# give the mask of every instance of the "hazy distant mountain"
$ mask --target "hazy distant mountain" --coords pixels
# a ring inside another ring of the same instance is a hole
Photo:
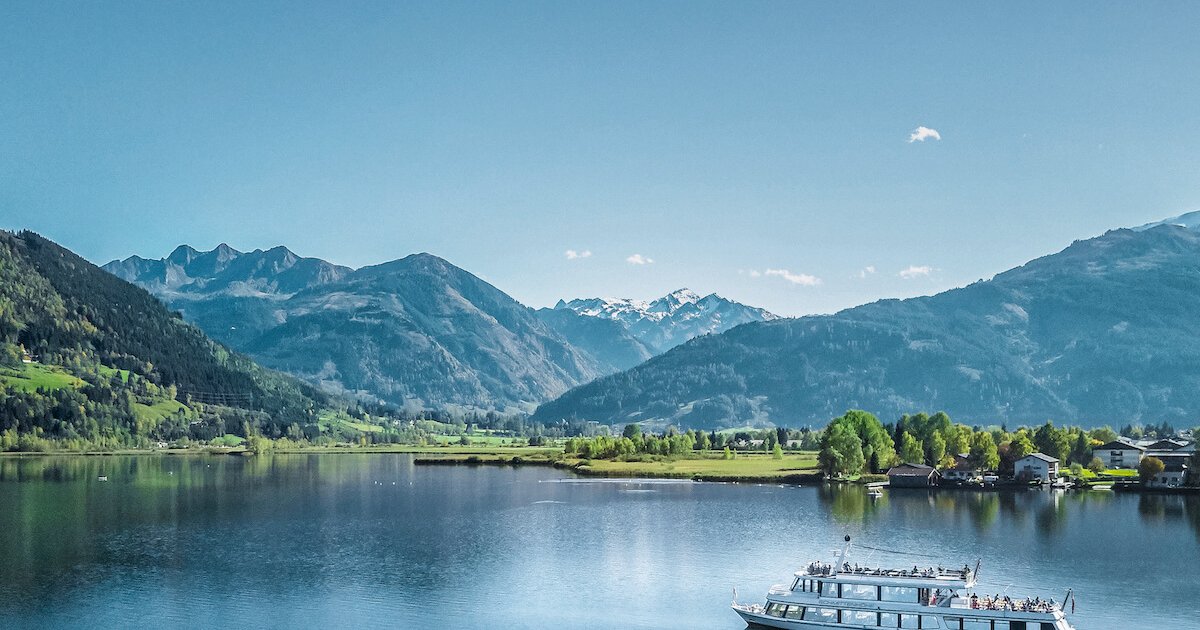
[[[607,374],[630,368],[652,357],[655,353],[650,347],[632,335],[623,323],[613,319],[583,315],[569,309],[542,308],[535,311],[536,316],[561,335],[574,347],[592,356],[602,373]]]
[[[137,257],[105,264],[105,268],[150,290],[216,338],[250,354],[264,364],[291,373],[335,391],[346,391],[412,406],[442,407],[455,405],[491,408],[528,408],[595,377],[631,364],[610,365],[575,347],[528,309],[491,285],[435,256],[421,254],[355,271],[312,258],[299,258],[283,247],[243,254],[225,246],[203,253],[183,245],[165,259],[151,262]]]
[[[178,246],[166,259],[154,260],[133,256],[121,261],[113,261],[103,266],[105,270],[126,280],[140,285],[156,294],[183,297],[220,295],[262,297],[266,296],[287,297],[303,289],[340,280],[353,270],[347,267],[335,265],[319,259],[299,257],[285,247],[242,253],[223,243],[207,253],[198,251],[187,245]]]
[[[930,297],[881,301],[829,315],[777,320],[740,326],[725,333],[698,338],[634,368],[584,385],[539,408],[534,419],[548,421],[568,417],[618,423],[657,420],[690,426],[733,425],[751,422],[786,424],[822,423],[849,408],[865,408],[890,419],[906,412],[944,410],[959,420],[978,424],[1059,421],[1118,424],[1167,420],[1187,424],[1200,415],[1200,232],[1176,224],[1196,225],[1194,214],[1155,225],[1113,231],[975,284]]]
[[[560,300],[553,310],[569,310],[584,316],[614,320],[621,323],[633,337],[641,341],[654,353],[660,353],[700,335],[719,333],[744,323],[773,320],[778,317],[763,309],[747,306],[712,294],[702,297],[685,287],[651,302],[626,299],[591,298],[566,301]]]

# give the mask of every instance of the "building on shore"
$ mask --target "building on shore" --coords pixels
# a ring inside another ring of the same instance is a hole
[[[924,488],[937,486],[941,478],[940,473],[933,467],[921,464],[904,463],[889,469],[887,473],[890,487]]]
[[[1093,448],[1093,456],[1099,458],[1104,464],[1107,469],[1137,468],[1146,449],[1143,447],[1123,439],[1119,439]]]
[[[1014,471],[1016,480],[1029,481],[1039,480],[1043,482],[1052,482],[1058,477],[1059,467],[1059,459],[1040,453],[1032,453],[1014,462]]]
[[[953,456],[955,462],[953,466],[941,472],[944,480],[951,482],[968,482],[974,479],[981,479],[985,471],[976,466],[972,465],[967,454],[958,454]]]
[[[1183,486],[1187,479],[1190,461],[1194,451],[1184,450],[1180,446],[1170,450],[1153,450],[1147,449],[1144,453],[1144,457],[1155,457],[1164,463],[1164,470],[1156,475],[1153,479],[1145,482],[1147,488],[1171,488]]]

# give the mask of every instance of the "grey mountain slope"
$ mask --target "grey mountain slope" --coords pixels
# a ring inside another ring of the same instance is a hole
[[[534,316],[531,311],[489,284],[433,255],[419,254],[396,261],[355,271],[341,282],[305,290],[286,301],[287,320],[247,346],[247,350],[269,364],[313,380],[329,382],[395,402],[427,406],[525,406],[547,398],[598,375],[597,366]]]
[[[981,282],[930,297],[876,302],[831,315],[753,323],[694,340],[630,370],[598,379],[540,407],[533,418],[545,422],[567,417],[621,423],[634,420],[672,422],[687,426],[737,425],[750,421],[789,425],[821,423],[849,408],[865,408],[888,418],[919,410],[945,410],[957,419],[975,424],[1041,422],[1051,419],[1089,424],[1192,420],[1200,410],[1200,234],[1173,224],[1141,230],[1116,230]]]
[[[224,246],[204,253],[182,245],[167,258],[156,262],[135,257],[107,264],[104,269],[147,288],[217,339],[250,354],[262,362],[337,391],[347,391],[400,404],[423,407],[529,408],[576,385],[628,365],[608,365],[577,349],[528,309],[491,285],[433,255],[421,254],[355,271],[316,259],[300,258],[284,248],[243,253]]]
[[[568,309],[544,308],[535,311],[537,317],[560,334],[573,346],[593,356],[603,373],[610,373],[632,367],[654,356],[653,350],[629,332],[623,323],[612,319],[583,315]]]

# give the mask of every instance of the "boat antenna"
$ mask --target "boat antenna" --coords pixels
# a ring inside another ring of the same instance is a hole
[[[977,575],[980,568],[981,562],[981,558],[978,558],[974,569],[971,574],[969,584],[968,582],[968,587],[973,587],[977,582]]]
[[[1072,615],[1074,611],[1073,589],[1069,588],[1059,609],[1065,612],[1065,608],[1068,601],[1070,601],[1072,606]]]

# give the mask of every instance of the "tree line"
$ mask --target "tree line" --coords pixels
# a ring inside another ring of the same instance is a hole
[[[1005,427],[985,428],[956,423],[945,413],[903,415],[894,423],[884,424],[870,412],[852,409],[829,423],[821,436],[818,460],[823,471],[830,475],[855,475],[863,473],[881,473],[899,463],[921,464],[943,469],[954,467],[962,456],[971,468],[1012,474],[1016,461],[1034,452],[1039,452],[1058,459],[1064,467],[1103,469],[1103,464],[1091,453],[1094,447],[1117,439],[1121,436],[1109,427],[1086,429],[1076,426],[1057,427],[1050,421],[1036,427],[1020,427],[1011,431]],[[1175,435],[1174,428],[1165,423],[1145,430],[1128,425],[1123,432],[1166,437]]]

